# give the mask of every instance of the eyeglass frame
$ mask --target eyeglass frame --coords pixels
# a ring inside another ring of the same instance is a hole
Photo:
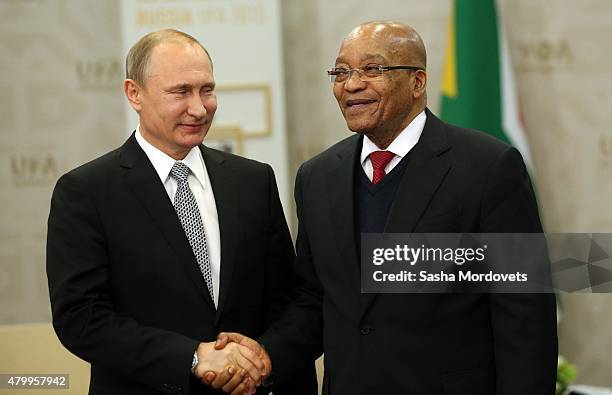
[[[350,79],[353,72],[357,73],[359,78],[362,82],[375,80],[379,77],[369,77],[366,80],[362,79],[365,72],[364,68],[355,68],[351,69],[343,68],[337,68],[335,67],[326,71],[332,83],[342,83],[346,82]],[[385,71],[402,70],[425,71],[425,69],[421,67],[417,66],[409,66],[403,65],[389,66],[377,65],[377,67],[380,72],[381,77]],[[337,76],[337,74],[333,74],[337,69],[341,69],[346,70],[347,76],[346,80],[340,81],[335,81],[334,76]]]

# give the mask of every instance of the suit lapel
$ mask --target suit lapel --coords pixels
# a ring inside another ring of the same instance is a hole
[[[344,265],[349,283],[354,286],[356,292],[360,292],[360,274],[359,261],[356,248],[354,210],[354,185],[355,169],[361,138],[357,135],[347,141],[347,143],[337,154],[336,161],[331,167],[327,177],[327,189],[329,193],[330,212],[328,217],[332,220],[336,243],[339,249],[340,263]]]
[[[419,141],[410,154],[409,162],[406,168],[389,212],[384,233],[409,233],[413,232],[451,166],[447,153],[451,148],[447,140],[443,123],[427,109],[427,120]],[[362,295],[362,316],[366,313],[378,294],[372,293]]]
[[[238,194],[238,188],[236,177],[222,155],[206,146],[200,146],[214,193],[218,216],[221,246],[221,255],[219,297],[216,319],[218,321],[231,289],[233,272],[235,267],[235,252],[238,248],[241,239]]]
[[[132,134],[132,135],[122,147],[120,155],[120,165],[125,169],[124,180],[128,186],[149,214],[152,220],[156,225],[164,238],[175,252],[179,262],[201,295],[213,309],[214,304],[209,293],[193,252],[167,193],[154,168]]]
[[[410,161],[403,176],[390,210],[385,228],[385,233],[406,233],[413,232],[418,222],[426,210],[438,187],[450,168],[450,162],[448,156],[442,155],[450,149],[446,140],[443,125],[434,115],[428,112],[427,121],[420,140],[409,159]]]

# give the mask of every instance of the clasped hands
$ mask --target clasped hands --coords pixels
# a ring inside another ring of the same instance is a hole
[[[254,394],[258,385],[270,375],[272,366],[269,355],[257,341],[238,333],[222,333],[218,335],[216,342],[200,343],[197,349],[198,363],[192,373],[205,384],[233,395]]]

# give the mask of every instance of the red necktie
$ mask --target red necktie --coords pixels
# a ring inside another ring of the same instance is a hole
[[[369,155],[373,168],[373,174],[372,183],[377,184],[383,179],[386,174],[385,169],[388,164],[395,155],[395,154],[389,151],[374,151]]]

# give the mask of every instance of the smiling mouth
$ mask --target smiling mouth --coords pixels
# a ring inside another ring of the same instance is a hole
[[[202,123],[200,124],[181,124],[181,126],[191,129],[197,129],[203,127],[204,124]]]
[[[369,99],[350,99],[352,100],[347,100],[345,104],[347,110],[354,110],[352,111],[358,110],[364,108],[369,105],[376,102],[375,100]]]

